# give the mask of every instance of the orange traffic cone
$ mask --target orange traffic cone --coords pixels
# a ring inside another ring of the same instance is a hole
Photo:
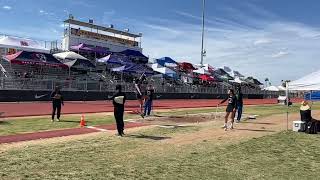
[[[85,119],[83,114],[81,117],[80,123],[80,127],[85,127],[86,125]]]

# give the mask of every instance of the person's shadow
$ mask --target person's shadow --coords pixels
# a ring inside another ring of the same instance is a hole
[[[171,139],[171,137],[156,136],[142,135],[144,134],[135,135],[131,134],[133,135],[127,135],[126,137],[132,138],[143,139],[148,139],[158,141],[162,140]]]

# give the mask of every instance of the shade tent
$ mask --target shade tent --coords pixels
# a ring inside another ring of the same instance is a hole
[[[288,90],[305,91],[320,90],[320,71],[318,71],[313,73],[312,73],[303,77],[299,79],[288,83]]]
[[[193,72],[199,74],[203,74],[201,75],[205,74],[209,75],[210,73],[206,70],[204,68],[200,68],[196,70],[193,70]]]
[[[169,57],[162,57],[164,58],[156,59],[156,63],[157,63],[162,66],[167,67],[176,67],[178,64],[176,61]]]
[[[205,70],[209,73],[213,73],[214,71],[214,67],[209,64],[201,64],[203,65],[199,64],[194,65],[196,66],[196,68],[200,69],[201,68]]]
[[[278,86],[276,87],[280,90],[278,91],[286,91],[286,88],[282,86]]]
[[[183,63],[179,63],[179,69],[182,71],[192,71],[197,69],[190,63],[186,62],[181,62]]]
[[[242,80],[238,77],[235,77],[234,80],[230,80],[230,82],[232,82],[240,84],[246,83],[246,82]]]
[[[219,78],[217,79],[230,80],[234,80],[234,78],[228,73],[223,69],[221,68],[217,68],[219,69],[214,70],[215,77]]]
[[[40,65],[56,67],[68,68],[67,66],[62,63],[50,54],[44,53],[32,52],[22,51],[21,51],[14,54],[5,56],[4,59],[10,62],[10,63],[19,64],[24,65],[22,64]]]
[[[245,80],[246,82],[260,86],[261,85],[263,85],[260,81],[252,77],[247,77]]]
[[[287,96],[289,100],[290,98],[290,91],[309,91],[309,96],[307,93],[305,98],[312,101],[319,95],[318,93],[314,93],[313,91],[320,91],[320,70],[315,72],[314,72],[299,79],[291,82],[286,82],[286,98]],[[288,129],[289,119],[289,106],[287,103],[287,127]],[[313,96],[315,96],[315,97],[313,100]]]
[[[95,65],[90,62],[89,60],[77,59],[78,60],[73,60],[63,63],[66,65],[70,68],[81,69],[82,69],[86,70],[91,68],[95,68]]]
[[[75,46],[71,46],[70,49],[76,51],[90,51],[88,52],[93,51],[93,47],[86,46],[86,45],[82,43],[80,44]]]
[[[246,76],[243,75],[238,71],[233,70],[232,73],[229,74],[234,77],[244,78]]]
[[[136,64],[132,64],[130,65],[126,65],[115,68],[112,68],[113,73],[114,72],[129,73],[143,74],[144,73],[146,75],[153,75],[154,73],[154,72],[143,65]]]
[[[146,63],[148,62],[148,57],[144,55],[139,51],[131,50],[127,49],[127,50],[119,52],[118,53],[122,54],[129,57],[138,58],[141,62]]]
[[[71,46],[70,49],[74,51],[78,51],[79,53],[79,51],[84,52],[82,51],[86,52],[99,53],[103,53],[105,54],[110,53],[106,48],[98,46],[87,45],[87,44],[82,43],[80,44],[75,46]]]
[[[129,60],[129,58],[125,56],[122,56],[111,54],[107,56],[97,60],[97,61],[101,63],[114,64],[124,65],[127,64],[132,64],[132,62],[133,61]]]
[[[53,55],[55,57],[61,60],[88,60],[88,59],[82,56],[81,55],[71,51],[67,51],[67,52],[58,53]]]
[[[215,80],[212,76],[205,74],[203,74],[199,76],[200,79],[204,81],[214,81]]]
[[[264,90],[274,92],[278,92],[281,91],[277,88],[279,87],[274,86],[270,86],[265,88],[264,89]]]
[[[176,76],[176,72],[166,67],[164,67],[156,63],[155,63],[151,65],[151,67],[153,70],[154,71],[165,75],[170,77],[174,77]]]
[[[17,49],[22,51],[35,52],[46,53],[50,53],[50,49],[47,48],[39,42],[37,41],[25,38],[14,37],[10,36],[3,36],[1,37],[0,38],[0,47],[3,48],[10,48]]]

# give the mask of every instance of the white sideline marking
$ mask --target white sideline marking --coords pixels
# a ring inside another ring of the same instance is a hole
[[[103,132],[107,132],[108,130],[95,127],[91,126],[87,126],[86,128],[97,130]]]

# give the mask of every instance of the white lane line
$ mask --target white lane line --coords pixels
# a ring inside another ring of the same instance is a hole
[[[107,132],[108,130],[95,127],[91,126],[87,126],[86,128],[92,129],[103,132]]]

